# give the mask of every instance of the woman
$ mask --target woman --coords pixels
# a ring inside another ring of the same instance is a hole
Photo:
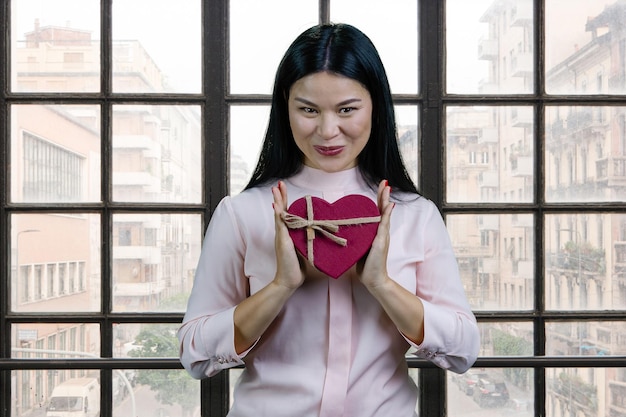
[[[245,190],[238,196],[224,198],[215,211],[207,230],[188,309],[179,333],[182,365],[196,378],[209,377],[226,368],[246,364],[235,390],[230,417],[291,416],[414,417],[417,389],[407,374],[406,351],[414,347],[415,354],[445,369],[464,373],[476,359],[479,343],[477,324],[464,294],[451,244],[436,205],[419,195],[405,169],[399,152],[392,100],[383,65],[373,44],[361,31],[347,24],[324,24],[306,30],[291,44],[277,70],[268,128],[256,170]],[[367,196],[379,206],[380,222],[369,252],[338,279],[329,278],[297,254],[283,218],[291,202],[310,194],[332,203],[349,193]]]

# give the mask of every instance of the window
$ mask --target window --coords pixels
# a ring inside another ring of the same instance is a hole
[[[1,267],[0,342],[0,408],[13,417],[32,415],[53,396],[54,388],[80,378],[91,381],[103,417],[135,415],[140,403],[153,415],[225,416],[236,369],[201,382],[190,379],[178,364],[175,334],[183,315],[207,223],[221,197],[241,191],[253,169],[268,115],[274,71],[289,42],[305,28],[321,21],[344,21],[362,28],[374,41],[386,66],[395,101],[400,144],[406,165],[424,195],[436,203],[446,219],[468,297],[478,318],[482,336],[478,375],[504,382],[511,400],[483,411],[479,390],[472,391],[472,373],[454,376],[409,356],[411,375],[420,386],[419,415],[460,417],[478,415],[626,417],[626,138],[626,32],[622,18],[626,5],[618,0],[396,0],[392,2],[345,0],[184,0],[8,0],[0,7],[0,26],[11,30],[0,39],[0,54],[10,59],[0,70],[0,169],[4,173],[0,194]],[[158,399],[162,392],[174,393],[169,405]]]

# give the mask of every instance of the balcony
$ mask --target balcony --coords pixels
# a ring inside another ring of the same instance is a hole
[[[483,231],[490,230],[496,231],[500,229],[499,226],[499,215],[479,215],[478,218],[478,226],[479,230]]]
[[[515,109],[512,113],[512,126],[517,127],[533,127],[533,115],[530,109],[526,108],[522,108],[520,109]]]
[[[626,241],[617,241],[614,243],[615,255],[615,261],[616,265],[620,265],[621,266],[626,267]]]
[[[533,176],[533,170],[534,162],[532,156],[519,156],[511,159],[511,168],[513,177],[529,177]]]
[[[626,186],[626,156],[613,156],[605,158],[596,161],[596,174],[598,182],[603,182],[612,187],[617,186],[621,187]]]
[[[513,276],[517,278],[524,279],[534,279],[534,262],[531,260],[513,260]]]
[[[513,57],[511,61],[511,70],[512,76],[517,77],[525,77],[532,76],[533,72],[533,61],[534,59],[532,53],[527,52],[525,53],[521,53]]]
[[[533,216],[529,214],[513,214],[512,217],[512,227],[517,228],[525,228],[529,229],[534,227],[534,225]]]
[[[145,264],[157,264],[161,263],[161,252],[160,248],[152,246],[113,246],[113,259],[117,260],[128,259],[140,259]]]
[[[500,267],[499,260],[494,258],[483,258],[479,260],[478,272],[488,274],[500,274]]]
[[[148,172],[113,172],[113,186],[138,187],[143,187],[143,191],[148,192],[153,192],[157,193],[161,191],[161,182],[160,178],[154,176]]]
[[[533,2],[528,0],[521,0],[516,2],[515,6],[511,9],[511,21],[510,25],[513,27],[520,27],[531,26],[533,22]]]
[[[495,127],[488,127],[480,129],[477,140],[477,144],[495,144],[499,143],[498,133],[498,129]]]
[[[480,187],[491,188],[499,188],[499,176],[498,172],[494,170],[489,170],[491,171],[486,171],[479,174],[478,181]]]
[[[496,40],[492,39],[481,38],[478,43],[478,59],[483,60],[498,60],[498,46]]]

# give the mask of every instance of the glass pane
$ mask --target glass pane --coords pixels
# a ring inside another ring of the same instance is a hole
[[[199,203],[202,199],[202,172],[201,161],[202,155],[200,110],[198,106],[171,105],[114,105],[113,110],[113,199],[117,201],[144,202]]]
[[[199,258],[202,234],[201,215],[134,213],[136,214],[117,214],[113,215],[112,256],[113,311],[146,312],[185,311],[188,297],[191,290],[195,269]]]
[[[11,196],[12,202],[45,203],[86,202],[100,201],[100,169],[101,165],[100,112],[99,106],[89,105],[12,105],[11,110]]]
[[[399,145],[400,151],[406,168],[411,178],[418,185],[419,161],[419,139],[420,141],[419,114],[417,106],[396,106],[395,111]]]
[[[446,193],[448,202],[475,202],[482,203],[505,202],[532,202],[534,197],[534,138],[533,134],[534,126],[532,108],[524,106],[489,106],[482,107],[462,106],[452,106],[447,108],[446,117],[446,166],[447,170]]]
[[[275,73],[282,57],[293,40],[306,29],[318,23],[319,9],[317,0],[300,0],[296,2],[289,0],[274,0],[269,2],[250,0],[229,1],[230,51],[230,92],[236,94],[243,94],[260,93],[269,94],[273,88]]]
[[[473,309],[478,310],[530,310],[534,304],[534,224],[532,214],[514,214],[448,215],[446,221],[457,259],[461,276],[467,296]]]
[[[11,91],[16,92],[96,92],[100,90],[100,0],[11,0],[11,15]]]
[[[231,106],[230,111],[230,188],[230,195],[236,195],[243,189],[250,179],[252,173],[255,169],[262,143],[266,132],[270,109],[269,106]]]
[[[552,202],[593,202],[626,201],[626,193],[623,189],[626,185],[626,107],[590,106],[551,106],[546,108],[546,143],[545,147],[546,185],[545,200]]]
[[[180,324],[164,323],[114,323],[113,348],[113,356],[121,358],[151,358],[160,357],[179,358],[179,343],[176,334]]]
[[[532,323],[520,322],[479,322],[479,326],[481,338],[481,348],[479,356],[532,356],[534,351],[533,346],[534,335]]]
[[[189,0],[173,2],[168,0],[126,0],[113,2],[112,14],[113,58],[113,92],[122,93],[201,93],[202,52],[201,47],[201,0]]]
[[[546,27],[545,27],[546,91],[551,94],[624,94],[626,90],[624,51],[624,20],[618,17],[623,13],[623,3],[615,0],[550,0],[545,2]],[[568,22],[561,25],[557,22]]]
[[[330,16],[332,22],[341,22],[351,24],[365,33],[372,41],[377,49],[386,70],[392,92],[398,94],[416,94],[418,90],[418,19],[417,0],[395,0],[391,2],[382,2],[378,0],[334,0],[330,2],[331,7]],[[394,22],[391,24],[381,24],[381,22]]]
[[[626,348],[624,344],[626,340],[626,322],[621,322],[599,321],[601,322],[588,321],[584,322],[554,322],[546,324],[546,355],[553,356],[600,356],[613,355],[622,356],[626,354]]]
[[[545,292],[546,308],[553,310],[613,310],[626,308],[626,213],[587,213],[585,214],[562,214],[545,216]]]
[[[42,213],[40,214],[15,214],[11,216],[11,250],[10,254],[11,276],[11,311],[20,312],[86,312],[99,311],[101,306],[100,293],[101,270],[100,263],[100,219],[97,214],[79,213]]]
[[[113,405],[112,417],[121,417],[132,416],[141,417],[200,416],[200,381],[192,378],[185,370],[175,369],[160,370],[152,369],[139,369],[137,370],[114,370],[112,391]]]
[[[448,93],[457,94],[513,94],[532,93],[534,64],[533,49],[533,0],[496,1],[490,0],[478,0],[469,2],[465,0],[446,0],[446,88]]]
[[[504,416],[529,417],[534,416],[534,371],[530,368],[472,368],[463,374],[447,373],[447,402],[448,417],[464,417],[477,416],[486,417],[491,416],[495,417]]]
[[[20,323],[11,325],[11,358],[61,359],[94,358],[100,357],[100,329],[98,324],[80,323]]]
[[[589,368],[546,368],[546,417],[579,416],[587,416],[610,417],[623,415],[624,403],[626,372],[626,368],[605,368],[591,367]]]
[[[12,399],[10,417],[45,416],[100,416],[100,392],[99,371],[95,370],[38,369],[14,370],[11,375]]]

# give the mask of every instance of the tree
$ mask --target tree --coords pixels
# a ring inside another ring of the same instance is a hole
[[[136,382],[150,387],[156,394],[156,398],[164,404],[182,406],[184,416],[191,416],[194,406],[198,402],[200,386],[199,382],[190,377],[187,373],[177,369],[143,369],[138,371]],[[145,324],[140,332],[136,337],[134,343],[137,347],[129,352],[130,357],[179,357],[179,345],[175,328],[170,324]],[[166,301],[161,305],[168,309],[179,304],[188,298],[180,296]]]

